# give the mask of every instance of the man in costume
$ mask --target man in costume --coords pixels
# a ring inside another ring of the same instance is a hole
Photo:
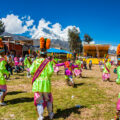
[[[111,64],[108,60],[108,56],[105,57],[105,58],[103,70],[103,74],[102,77],[103,81],[108,80],[109,82],[110,78],[110,72]]]
[[[82,77],[82,70],[81,65],[81,61],[77,58],[75,62],[76,66],[77,64],[78,66],[79,67],[74,69],[74,73],[75,77],[77,76]]]
[[[47,40],[49,41],[43,41],[46,39],[42,38],[40,39],[40,43],[41,53],[40,51],[41,57],[38,57],[33,63],[30,68],[30,73],[34,75],[32,82],[33,85],[32,90],[34,93],[34,102],[37,109],[38,114],[39,116],[38,120],[43,120],[43,116],[44,108],[47,106],[48,111],[50,119],[52,119],[54,115],[53,112],[53,103],[51,91],[51,83],[50,79],[53,72],[54,71],[53,68],[51,61],[47,58],[46,49],[49,49],[50,45],[50,42],[48,38]]]
[[[65,78],[67,82],[67,84],[74,87],[74,84],[73,78],[72,74],[73,76],[72,70],[74,70],[74,68],[78,68],[78,65],[74,65],[69,58],[66,62],[58,64],[55,65],[58,66],[64,66],[65,70]]]
[[[9,73],[6,69],[6,62],[4,58],[0,55],[0,105],[6,105],[4,102],[5,97],[7,93],[7,89],[6,80],[4,75],[8,75],[6,76],[9,77]]]

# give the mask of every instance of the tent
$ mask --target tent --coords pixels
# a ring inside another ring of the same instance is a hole
[[[68,54],[73,54],[71,52],[64,50],[57,49],[53,48],[51,48],[46,51],[49,53],[55,53]]]

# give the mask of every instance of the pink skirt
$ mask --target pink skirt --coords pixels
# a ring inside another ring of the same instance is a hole
[[[57,73],[59,71],[59,67],[55,66],[54,68],[54,72]]]
[[[110,73],[103,73],[102,78],[104,80],[106,80],[110,78]]]
[[[80,69],[74,69],[74,73],[77,77],[78,76],[82,73],[82,70]]]
[[[7,85],[0,85],[0,89],[5,90],[3,91],[7,91]]]
[[[37,91],[35,94],[34,92],[34,105],[37,106],[36,100],[40,97],[40,95]],[[53,102],[53,98],[51,93],[49,93],[49,96],[50,102]],[[43,98],[44,101],[43,104],[44,109],[47,105],[47,101],[46,103],[45,98]]]

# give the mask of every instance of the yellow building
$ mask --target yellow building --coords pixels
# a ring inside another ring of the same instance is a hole
[[[110,45],[106,45],[94,44],[89,44],[91,45],[86,44],[84,45],[83,46],[83,50],[85,58],[86,57],[90,57],[87,59],[83,59],[87,61],[88,64],[91,59],[92,61],[92,63],[95,64],[99,64],[99,61],[103,61],[104,63],[104,58],[105,54],[108,54],[108,51],[110,47]]]
[[[109,53],[108,52],[108,51],[110,47],[110,45],[105,45],[95,44],[91,44],[87,45],[89,44],[84,44],[83,46],[84,56],[88,57],[99,58],[104,58],[104,55]]]

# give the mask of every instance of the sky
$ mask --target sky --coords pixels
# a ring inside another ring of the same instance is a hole
[[[49,37],[55,39],[68,40],[68,29],[72,29],[74,26],[80,32],[80,36],[82,40],[84,35],[85,34],[89,34],[93,39],[96,44],[109,44],[117,46],[120,42],[120,0],[0,0],[0,18],[4,23],[6,28],[6,32],[28,36],[34,38],[38,38],[42,36]]]

